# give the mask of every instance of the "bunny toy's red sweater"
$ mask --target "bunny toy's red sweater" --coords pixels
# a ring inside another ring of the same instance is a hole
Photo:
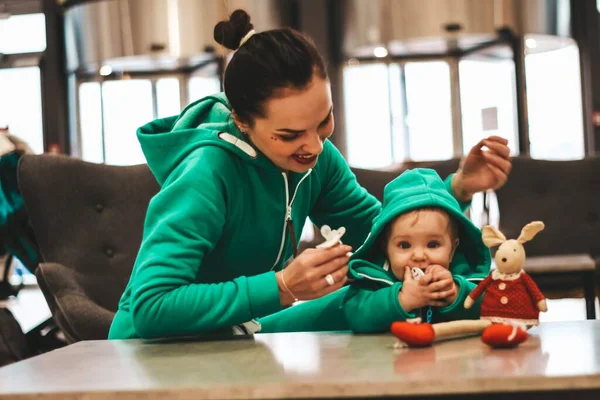
[[[499,323],[516,323],[526,325],[538,325],[539,311],[537,307],[538,302],[544,299],[544,296],[533,281],[528,274],[523,271],[515,274],[503,274],[495,270],[468,295],[475,301],[485,292],[483,301],[481,305],[481,318],[490,320]]]

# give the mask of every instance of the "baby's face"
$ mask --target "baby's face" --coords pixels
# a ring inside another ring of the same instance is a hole
[[[455,245],[450,234],[450,223],[449,216],[443,212],[435,210],[420,210],[405,214],[396,219],[392,224],[389,238],[386,245],[386,252],[393,273],[398,279],[403,280],[406,266],[423,270],[430,265],[436,264],[448,269],[452,258]]]

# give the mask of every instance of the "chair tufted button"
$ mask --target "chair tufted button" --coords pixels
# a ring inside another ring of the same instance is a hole
[[[106,256],[110,258],[112,258],[114,255],[114,250],[111,248],[106,248],[105,251]]]
[[[98,213],[102,212],[104,210],[104,206],[101,204],[96,204],[95,208]]]
[[[506,296],[502,296],[500,300],[501,303],[505,305],[506,304],[508,303],[508,298]]]
[[[501,290],[505,290],[506,286],[507,285],[503,282],[499,284],[499,289]]]

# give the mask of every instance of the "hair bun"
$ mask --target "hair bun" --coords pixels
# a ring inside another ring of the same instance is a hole
[[[249,31],[253,29],[253,25],[250,21],[250,16],[244,10],[238,9],[232,13],[228,21],[222,21],[216,24],[214,28],[214,37],[215,41],[227,48],[235,51],[239,46],[241,40]]]

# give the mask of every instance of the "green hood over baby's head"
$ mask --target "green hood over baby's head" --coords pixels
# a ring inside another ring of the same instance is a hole
[[[370,234],[364,243],[354,254],[350,263],[350,275],[359,278],[365,273],[378,279],[395,279],[391,273],[384,268],[385,256],[379,239],[388,225],[399,216],[413,210],[425,208],[432,208],[444,210],[456,223],[458,227],[458,235],[460,242],[450,266],[451,273],[467,277],[476,274],[488,274],[491,261],[490,251],[482,241],[481,231],[463,214],[457,201],[448,191],[443,181],[435,171],[430,169],[414,169],[406,171],[387,185],[384,190],[383,205],[381,212],[374,220]]]

